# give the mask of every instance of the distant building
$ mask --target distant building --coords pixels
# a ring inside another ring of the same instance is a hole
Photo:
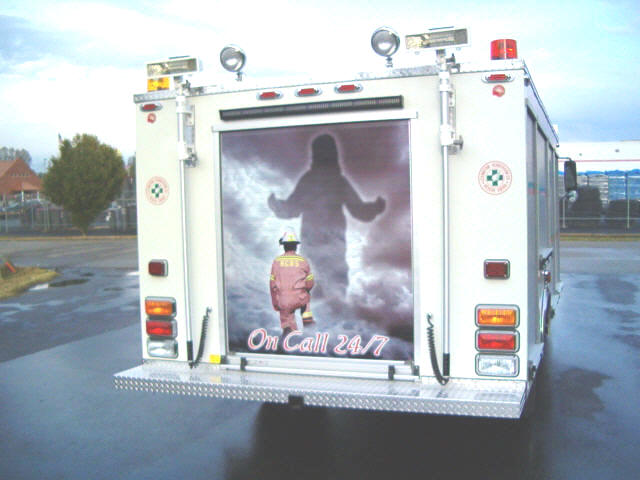
[[[32,196],[38,196],[42,188],[42,181],[32,169],[27,164],[24,160],[18,158],[10,162],[0,162],[0,196],[4,201],[10,196],[14,196],[18,194],[24,199],[25,195]]]
[[[560,156],[569,157],[577,163],[578,172],[584,173],[589,172],[628,171],[640,169],[640,140],[625,140],[627,141],[603,142],[570,142],[562,143],[559,148],[559,152]],[[559,167],[562,169],[562,162]]]

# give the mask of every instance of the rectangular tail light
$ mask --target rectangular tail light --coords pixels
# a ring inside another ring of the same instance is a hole
[[[174,298],[147,297],[145,300],[145,311],[148,316],[154,316],[171,317],[175,315],[176,311],[176,303]]]
[[[508,279],[510,276],[510,264],[509,260],[485,260],[484,265],[484,277],[487,279]]]
[[[173,320],[156,320],[146,319],[146,332],[148,336],[168,337],[175,338],[177,334],[177,323]]]
[[[518,333],[516,332],[479,331],[476,334],[476,348],[480,351],[504,351],[513,352],[517,351],[519,347],[518,342]]]
[[[147,339],[147,350],[148,354],[152,357],[167,358],[177,358],[178,354],[178,346],[176,340],[167,340]]]
[[[518,376],[519,372],[519,358],[515,355],[496,355],[478,354],[476,357],[476,372],[478,375],[489,376],[512,377]]]
[[[168,274],[168,264],[167,260],[161,260],[155,259],[148,262],[148,273],[153,276],[159,276],[166,277]]]
[[[476,307],[476,325],[483,327],[517,327],[519,323],[519,310],[517,306],[480,305]]]

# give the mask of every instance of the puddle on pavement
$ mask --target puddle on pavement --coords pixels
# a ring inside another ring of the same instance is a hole
[[[560,410],[563,414],[590,419],[594,419],[594,414],[603,411],[605,407],[604,403],[595,392],[595,389],[601,387],[604,381],[612,378],[599,372],[578,368],[572,368],[562,372],[554,382],[554,389],[559,395],[554,395],[559,401]]]
[[[628,334],[614,335],[613,337],[618,340],[635,349],[640,349],[640,335],[633,333]]]
[[[604,310],[610,314],[611,314],[612,318],[616,319],[621,323],[626,325],[631,324],[640,323],[640,314],[632,310],[620,310],[608,308]]]
[[[55,282],[50,283],[49,286],[50,288],[63,287],[75,285],[83,284],[88,282],[88,279],[84,278],[82,279],[72,279]]]
[[[638,291],[638,287],[632,283],[612,276],[603,276],[598,278],[597,282],[600,293],[604,296],[605,300],[611,303],[627,305],[631,305],[635,304],[635,295]]]

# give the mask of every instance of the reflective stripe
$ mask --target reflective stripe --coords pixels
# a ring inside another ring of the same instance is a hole
[[[270,280],[275,281],[275,277],[272,273],[270,276]]]
[[[306,278],[307,281],[313,280],[314,277],[313,274],[309,274]]]
[[[303,319],[310,318],[313,316],[311,311],[308,311],[304,313],[303,312],[302,317]]]

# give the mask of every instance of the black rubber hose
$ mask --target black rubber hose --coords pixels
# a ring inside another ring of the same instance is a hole
[[[431,362],[434,374],[438,382],[442,385],[448,384],[449,379],[442,376],[439,368],[438,361],[436,356],[435,341],[433,327],[431,320],[431,315],[427,315],[427,320],[429,324],[427,331],[428,345],[430,354]]]
[[[210,308],[207,308],[205,315],[203,317],[201,332],[200,340],[197,355],[195,361],[191,364],[191,368],[197,366],[201,360],[203,355],[206,338],[206,334],[208,327],[209,317],[211,310]]]

